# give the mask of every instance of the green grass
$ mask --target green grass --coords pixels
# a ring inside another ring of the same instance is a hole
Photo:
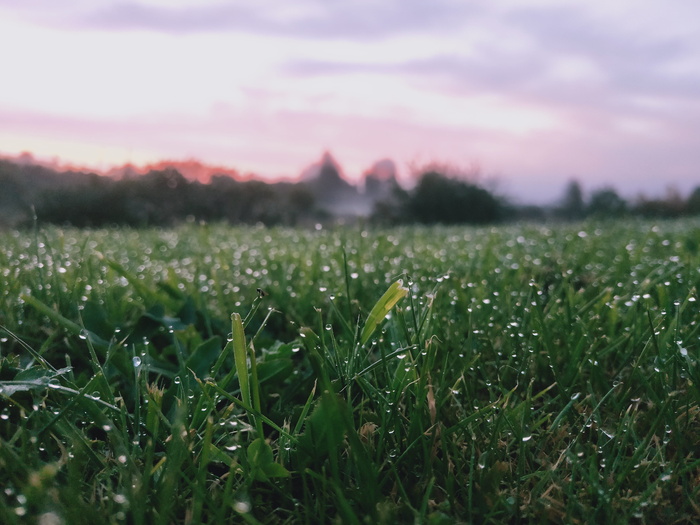
[[[700,277],[700,222],[687,220],[675,222],[469,228],[406,228],[376,231],[353,228],[314,231],[189,225],[169,230],[78,230],[54,228],[0,234],[0,522],[4,523],[422,523],[690,523],[700,521],[700,335],[697,294]]]

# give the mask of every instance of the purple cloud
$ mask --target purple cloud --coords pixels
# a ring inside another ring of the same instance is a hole
[[[381,3],[351,2],[330,4],[322,1],[311,1],[297,5],[310,7],[305,15],[285,18],[276,16],[275,12],[280,6],[275,3],[223,3],[212,5],[171,6],[155,5],[139,2],[115,2],[105,6],[95,7],[94,3],[89,4],[78,11],[72,10],[62,19],[64,24],[80,28],[110,30],[136,30],[141,29],[172,33],[218,32],[232,31],[318,39],[354,38],[375,39],[406,32],[426,32],[438,30],[442,31],[457,28],[463,21],[481,9],[467,4],[461,6],[442,0],[429,3],[413,0],[399,2],[395,0]],[[56,11],[57,17],[62,17],[61,12]]]

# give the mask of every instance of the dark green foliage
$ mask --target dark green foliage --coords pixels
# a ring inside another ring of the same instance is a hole
[[[575,221],[587,218],[619,218],[627,215],[657,218],[673,218],[700,214],[700,190],[695,190],[686,199],[673,189],[661,198],[640,197],[627,203],[612,187],[596,189],[587,199],[579,181],[573,180],[567,184],[562,200],[553,207],[511,203],[478,184],[449,175],[450,168],[432,167],[417,176],[417,186],[408,190],[400,186],[395,178],[366,174],[364,191],[344,180],[332,158],[325,158],[316,176],[297,183],[282,182],[270,184],[255,179],[240,181],[225,175],[214,175],[208,184],[188,180],[175,169],[154,170],[144,175],[129,174],[117,179],[92,173],[59,172],[36,165],[21,165],[0,159],[0,227],[28,227],[37,222],[82,227],[127,226],[135,227],[172,226],[186,222],[225,222],[229,224],[263,224],[269,226],[306,226],[344,221],[357,222],[367,218],[376,225],[423,224],[487,224],[506,221],[541,221],[551,219]]]
[[[700,215],[700,187],[696,187],[690,194],[686,203],[687,213],[690,215]]]
[[[588,215],[601,219],[620,218],[627,212],[627,204],[617,193],[613,188],[603,188],[593,192],[587,206],[587,211]]]
[[[373,217],[376,221],[387,224],[404,223],[443,224],[485,224],[500,221],[504,216],[504,203],[487,190],[477,185],[444,175],[436,171],[428,171],[420,176],[415,187],[407,192],[396,188],[391,198],[376,203]]]
[[[123,225],[136,227],[155,226],[170,226],[186,221],[223,221],[233,224],[241,224],[292,225],[316,220],[315,196],[306,185],[285,183],[269,184],[256,180],[240,182],[225,176],[215,176],[210,184],[189,181],[174,169],[152,171],[144,175],[116,179],[91,173],[58,173],[45,168],[20,166],[0,160],[0,225],[30,225],[35,215],[39,222],[84,227]]]
[[[558,210],[558,215],[567,220],[581,220],[585,215],[585,206],[582,188],[578,181],[572,179],[566,186],[562,200]]]
[[[420,178],[417,185],[410,195],[407,205],[407,212],[415,221],[427,224],[450,224],[469,223],[480,224],[494,222],[501,218],[501,206],[498,200],[486,190],[476,185],[447,177],[434,171],[423,174]]]

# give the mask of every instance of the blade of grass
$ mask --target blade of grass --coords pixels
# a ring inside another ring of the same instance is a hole
[[[409,290],[403,286],[403,282],[400,278],[392,284],[377,302],[371,310],[365,323],[362,331],[360,340],[362,345],[365,345],[369,340],[379,324],[399,301],[408,294]]]

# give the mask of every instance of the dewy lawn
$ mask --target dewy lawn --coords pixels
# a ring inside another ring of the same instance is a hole
[[[698,303],[700,222],[688,221],[505,226],[490,228],[276,229],[189,225],[167,230],[78,230],[53,228],[0,234],[0,522],[8,524],[153,523],[501,523],[505,522],[688,523],[700,521],[700,392]]]

